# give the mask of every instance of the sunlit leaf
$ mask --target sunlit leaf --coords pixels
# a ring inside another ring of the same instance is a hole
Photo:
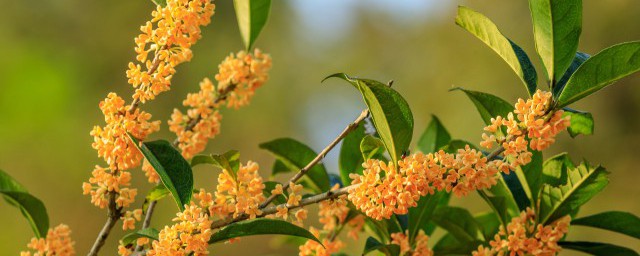
[[[5,172],[0,169],[0,193],[8,203],[18,208],[29,223],[36,237],[40,238],[45,237],[49,228],[49,219],[46,208],[40,200],[27,192],[23,186]]]
[[[340,174],[342,181],[345,185],[350,185],[352,180],[349,178],[349,174],[352,173],[362,174],[363,169],[362,164],[364,160],[361,153],[360,146],[362,140],[365,136],[365,128],[363,123],[361,123],[342,140],[342,144],[340,150],[338,163],[339,163]]]
[[[366,135],[362,140],[360,144],[360,150],[362,154],[362,157],[365,161],[374,157],[375,155],[380,154],[384,152],[384,143],[380,139],[370,135]]]
[[[148,238],[152,240],[158,240],[159,232],[159,231],[154,228],[147,228],[145,229],[141,229],[134,232],[129,233],[122,238],[121,240],[121,244],[125,246],[128,245],[135,243],[139,238]]]
[[[234,0],[234,5],[238,24],[242,38],[247,50],[251,49],[251,48],[267,21],[270,10],[271,0]]]
[[[426,154],[438,151],[441,148],[446,145],[451,141],[451,137],[449,133],[438,118],[434,115],[432,115],[432,119],[420,138],[417,144],[418,150]]]
[[[571,221],[571,225],[577,225],[593,227],[612,231],[628,235],[635,238],[640,239],[640,219],[639,217],[627,212],[615,211],[608,211],[589,216],[579,218]]]
[[[575,137],[581,134],[584,135],[589,135],[593,134],[594,128],[594,121],[591,113],[578,111],[568,108],[564,108],[564,112],[563,116],[571,116],[571,123],[567,130],[571,137]]]

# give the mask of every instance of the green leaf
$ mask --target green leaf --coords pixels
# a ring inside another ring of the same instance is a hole
[[[380,139],[370,135],[366,135],[362,140],[360,144],[360,150],[362,154],[362,156],[365,161],[374,157],[375,155],[380,154],[384,152],[384,143]]]
[[[148,208],[148,204],[152,201],[157,201],[165,197],[170,194],[169,190],[162,184],[158,184],[160,185],[155,186],[147,195],[145,198],[145,201],[142,208],[143,212],[147,213],[146,212]]]
[[[521,167],[522,172],[525,178],[525,181],[529,190],[529,194],[533,203],[537,202],[539,192],[542,186],[543,182],[543,156],[541,151],[537,151],[533,150],[532,153],[531,162],[526,165]]]
[[[560,186],[566,184],[568,177],[569,170],[575,168],[575,166],[570,158],[566,152],[564,152],[548,159],[544,162],[542,172],[541,180],[541,184],[548,184],[552,186]]]
[[[258,218],[250,220],[244,221],[231,224],[223,228],[212,236],[209,241],[209,244],[225,241],[232,238],[259,235],[285,235],[306,238],[321,243],[316,237],[307,230],[286,221],[273,219]]]
[[[434,115],[432,115],[432,119],[420,138],[417,144],[418,150],[426,154],[436,152],[441,148],[446,145],[451,141],[451,137],[449,133],[438,118]]]
[[[608,183],[608,173],[605,168],[600,166],[596,167],[591,167],[586,163],[583,162],[580,166],[568,170],[567,183],[557,187],[545,184],[542,189],[540,199],[539,217],[541,221],[538,222],[546,225],[553,222],[557,219],[574,212],[581,206],[602,190]]]
[[[594,128],[594,121],[591,113],[587,112],[583,112],[567,108],[564,108],[564,112],[563,117],[567,116],[571,116],[571,123],[567,130],[572,138],[574,138],[581,134],[585,135],[589,135],[593,134]]]
[[[18,208],[29,223],[36,237],[41,238],[46,237],[49,227],[49,219],[46,208],[43,203],[39,199],[28,193],[26,189],[4,171],[0,170],[0,193],[8,203]]]
[[[520,212],[518,205],[513,195],[509,189],[502,176],[501,176],[496,185],[492,186],[489,190],[485,190],[477,191],[480,195],[489,205],[492,209],[500,218],[501,222],[505,225],[510,222],[511,218],[517,216]]]
[[[284,173],[292,172],[283,162],[277,159],[276,159],[273,164],[272,169],[271,177],[274,178],[277,174]]]
[[[400,253],[400,248],[398,245],[394,244],[383,244],[379,241],[372,237],[368,237],[366,241],[365,247],[363,251],[362,255],[365,255],[371,252],[375,251],[379,251],[383,253],[388,256],[398,256]]]
[[[121,240],[121,244],[125,246],[132,244],[136,242],[138,238],[142,238],[144,237],[148,238],[152,240],[158,240],[159,235],[159,231],[154,228],[145,228],[147,229],[142,229],[126,234]]]
[[[458,6],[458,14],[456,18],[456,24],[468,31],[486,44],[496,52],[514,71],[521,79],[525,86],[530,96],[535,93],[537,85],[537,75],[533,65],[524,51],[517,45],[503,35],[492,21],[482,14],[463,6]]]
[[[483,120],[487,125],[491,124],[491,118],[498,116],[506,117],[508,113],[514,111],[514,106],[508,102],[494,95],[487,93],[475,91],[467,90],[463,88],[458,87],[450,90],[460,90],[464,92],[475,105]]]
[[[473,243],[474,241],[481,240],[481,231],[480,227],[471,214],[466,209],[455,207],[439,207],[433,212],[432,219],[436,224],[446,230],[451,234],[459,241],[463,243]]]
[[[480,227],[485,241],[490,241],[494,239],[494,235],[498,232],[501,222],[499,218],[495,212],[485,212],[478,214],[474,215],[474,219],[475,219],[477,223],[481,224]]]
[[[158,5],[162,7],[166,7],[167,3],[166,0],[150,0],[157,5]]]
[[[394,163],[398,161],[403,153],[408,150],[412,137],[414,121],[411,111],[405,99],[396,91],[391,88],[387,85],[374,80],[353,78],[343,73],[338,73],[328,76],[325,80],[332,77],[340,78],[348,82],[358,89],[363,96],[365,102],[370,111],[374,125],[377,131]]]
[[[360,146],[362,140],[365,136],[365,130],[364,123],[361,123],[342,140],[342,144],[340,150],[338,163],[339,163],[340,174],[343,184],[350,185],[352,181],[349,177],[349,174],[353,173],[362,174],[363,169],[362,164],[364,160],[361,153]]]
[[[234,0],[234,6],[241,35],[247,50],[250,50],[255,41],[266,23],[269,15],[270,10],[271,0]]]
[[[565,241],[559,241],[558,244],[563,248],[572,250],[579,251],[593,255],[600,256],[638,256],[639,254],[633,250],[628,248],[610,244],[605,243],[591,242]]]
[[[546,69],[549,81],[553,81],[552,85],[559,81],[572,62],[578,47],[578,43],[582,28],[582,0],[529,0],[530,8],[533,21],[535,42],[537,51]]]
[[[635,238],[640,239],[640,219],[639,217],[627,212],[615,211],[611,211],[607,212],[604,212],[589,216],[579,218],[571,221],[571,225],[579,225],[593,227],[612,231],[628,235]]]
[[[557,97],[560,95],[569,79],[575,72],[587,59],[591,57],[591,56],[585,53],[579,52],[577,52],[571,64],[565,73],[559,81],[558,80],[552,91],[554,99],[557,100]]]
[[[521,183],[515,171],[508,173],[508,175],[503,173],[501,175],[504,182],[507,186],[517,205],[519,210],[522,211],[526,210],[526,208],[531,206],[531,202],[530,202],[523,185]]]
[[[615,45],[606,49],[586,60],[575,72],[568,81],[564,89],[558,98],[557,107],[559,109],[585,97],[609,85],[624,77],[636,72],[640,70],[640,41],[630,42]]]
[[[459,149],[465,149],[467,145],[471,148],[469,149],[474,149],[478,151],[482,151],[480,149],[471,143],[467,141],[461,140],[451,140],[448,144],[440,148],[441,149],[447,153],[449,153],[453,154],[457,153]]]
[[[289,138],[282,138],[260,144],[259,147],[270,152],[279,160],[292,171],[298,171],[305,167],[310,162],[314,159],[317,155],[310,147],[296,140]],[[313,187],[309,188],[318,193],[329,190],[330,186],[329,178],[326,169],[322,163],[318,163],[310,169],[304,177],[308,180]]]
[[[409,240],[412,244],[420,229],[424,230],[426,235],[431,235],[435,228],[435,224],[431,219],[433,213],[437,207],[444,207],[448,204],[450,197],[450,193],[446,193],[446,191],[438,191],[433,194],[427,195],[420,198],[416,207],[409,208]]]
[[[160,140],[149,142],[140,143],[136,138],[129,134],[129,136],[138,149],[141,151],[145,158],[153,167],[160,177],[163,184],[171,193],[180,210],[184,210],[184,206],[190,202],[193,191],[193,173],[190,165],[172,145],[167,140]]]

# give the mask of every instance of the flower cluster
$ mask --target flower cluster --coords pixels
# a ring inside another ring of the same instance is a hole
[[[133,98],[142,102],[153,99],[160,93],[169,90],[171,77],[175,74],[175,67],[182,62],[188,61],[192,58],[191,46],[201,38],[201,27],[209,24],[215,8],[210,0],[168,0],[165,7],[158,6],[156,10],[152,12],[152,19],[140,28],[142,33],[135,38],[137,58],[140,64],[129,63],[127,72],[128,82],[136,89]],[[153,59],[149,60],[149,54],[153,52]],[[146,71],[142,70],[141,64],[146,67]]]
[[[467,146],[463,149],[459,149],[456,154],[445,153],[441,150],[435,153],[425,154],[419,152],[408,156],[401,160],[396,165],[392,163],[387,164],[380,160],[370,159],[363,163],[364,170],[362,175],[354,174],[350,175],[353,180],[352,184],[362,184],[349,190],[348,198],[354,205],[368,216],[378,220],[387,219],[393,214],[407,214],[409,207],[415,207],[420,197],[429,194],[433,194],[435,190],[451,192],[458,196],[465,196],[471,191],[488,188],[496,184],[498,177],[497,172],[509,172],[509,165],[500,160],[489,161],[478,151]]]
[[[117,207],[127,207],[133,202],[137,193],[137,189],[128,188],[130,185],[131,176],[130,172],[124,171],[120,171],[116,172],[111,169],[101,167],[96,165],[88,182],[83,182],[83,194],[91,196],[91,202],[95,205],[101,208],[107,207],[109,203],[109,194],[113,192],[116,197],[115,200]]]
[[[180,148],[184,157],[189,158],[205,149],[207,142],[220,133],[220,122],[222,117],[218,110],[221,105],[237,108],[248,104],[256,89],[263,85],[268,80],[268,71],[271,66],[271,58],[257,49],[252,54],[241,51],[236,54],[230,54],[219,66],[219,71],[215,78],[218,83],[217,87],[206,77],[200,84],[200,92],[188,94],[187,98],[183,101],[183,105],[189,108],[185,114],[175,109],[168,123],[169,129],[177,135]]]
[[[54,228],[49,230],[47,234],[46,238],[32,238],[30,242],[27,246],[35,252],[24,251],[19,254],[22,256],[43,256],[47,255],[64,256],[68,256],[75,255],[74,245],[75,243],[70,237],[71,231],[67,225],[61,224]]]
[[[289,208],[292,207],[298,206],[300,201],[302,198],[302,192],[303,186],[290,182],[288,189],[291,191],[288,193],[284,193],[283,185],[277,184],[275,188],[271,192],[271,194],[276,195],[282,195],[287,201],[286,205],[280,205],[276,207],[277,212],[273,215],[266,216],[272,219],[272,217],[281,218],[287,220],[289,213]],[[302,226],[302,222],[307,218],[307,213],[308,213],[306,209],[301,209],[294,212],[295,219],[295,223]]]
[[[209,253],[208,248],[208,242],[212,234],[211,225],[212,222],[205,210],[192,202],[190,205],[185,205],[185,210],[177,214],[177,217],[172,220],[178,223],[171,226],[167,226],[159,232],[159,240],[153,242],[147,255],[152,256],[193,255],[206,255]]]
[[[505,117],[498,116],[491,119],[491,124],[483,129],[491,134],[482,134],[483,141],[479,144],[488,149],[492,148],[494,144],[502,145],[505,150],[504,155],[511,162],[513,167],[526,164],[530,162],[532,153],[528,151],[528,148],[539,151],[547,148],[555,142],[555,136],[570,125],[570,116],[563,117],[563,111],[559,110],[550,112],[552,93],[538,90],[531,99],[525,100],[519,99],[515,106],[515,110],[511,112]],[[503,126],[507,133],[503,134]]]
[[[123,221],[123,227],[122,225],[123,230],[131,230],[135,229],[135,225],[136,221],[140,221],[142,217],[142,209],[136,209],[133,211],[127,211],[121,218]]]
[[[428,247],[429,236],[426,235],[423,230],[420,230],[415,239],[415,248],[412,248],[409,240],[408,231],[404,233],[399,232],[391,234],[392,244],[396,244],[400,246],[400,255],[407,256],[431,256],[435,253]]]
[[[473,251],[473,256],[480,256],[503,255],[508,252],[512,255],[556,255],[562,248],[558,245],[558,241],[567,233],[571,217],[567,216],[561,218],[549,225],[536,224],[536,216],[532,208],[528,208],[517,217],[513,218],[506,228],[501,226],[499,232],[495,235],[494,240],[490,242],[490,249],[483,246],[479,246],[477,251]]]
[[[263,213],[259,208],[259,204],[265,200],[263,193],[264,186],[262,177],[259,175],[258,170],[259,167],[257,163],[250,161],[245,165],[240,164],[237,171],[224,169],[218,176],[218,183],[214,198],[214,203],[209,209],[212,215],[224,218],[232,214],[234,218],[242,214],[246,214],[253,218]]]

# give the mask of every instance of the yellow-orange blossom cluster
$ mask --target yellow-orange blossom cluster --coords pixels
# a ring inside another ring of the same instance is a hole
[[[428,246],[429,235],[428,237],[421,228],[415,238],[415,248],[412,248],[410,243],[408,234],[408,230],[403,233],[400,232],[391,234],[392,244],[396,244],[400,246],[400,255],[407,256],[432,256],[434,253]]]
[[[32,238],[30,243],[28,244],[28,248],[32,249],[35,252],[24,251],[19,254],[22,256],[50,256],[48,255],[64,256],[75,255],[74,245],[74,241],[70,237],[71,231],[67,225],[61,224],[56,227],[49,230],[45,238]]]
[[[362,184],[349,190],[348,198],[360,210],[373,219],[387,219],[393,214],[406,214],[409,208],[416,206],[420,197],[442,190],[461,196],[467,195],[471,191],[488,188],[496,184],[499,172],[509,173],[513,169],[531,162],[531,153],[527,149],[541,150],[553,143],[555,135],[568,127],[570,123],[568,118],[563,118],[561,110],[548,113],[551,102],[551,93],[547,92],[537,91],[532,98],[525,101],[521,99],[517,102],[514,112],[508,114],[507,118],[497,117],[492,120],[492,124],[484,129],[494,135],[483,134],[482,147],[491,148],[496,141],[504,147],[505,160],[490,160],[480,152],[467,146],[454,154],[446,153],[442,150],[431,154],[416,153],[408,156],[396,163],[391,162],[387,164],[379,160],[370,159],[363,163],[363,175],[350,174],[354,184]],[[507,128],[507,136],[500,136],[502,125]]]

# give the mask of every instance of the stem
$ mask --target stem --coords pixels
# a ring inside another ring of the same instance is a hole
[[[158,201],[157,200],[153,200],[149,202],[149,203],[145,217],[143,221],[143,224],[141,229],[144,229],[149,228],[152,216],[154,211],[155,205],[156,205]],[[134,251],[141,251],[143,248],[143,246],[137,244]]]
[[[369,114],[369,109],[366,109],[361,112],[360,116],[351,123],[326,147],[310,162],[304,167],[294,176],[286,183],[283,186],[283,190],[287,190],[290,186],[289,184],[297,182],[301,178],[313,167],[325,157],[327,153],[333,149],[342,139],[359,125]],[[260,209],[264,208],[275,199],[278,195],[273,194],[268,198],[264,202],[260,204]]]
[[[114,227],[118,220],[122,215],[121,208],[118,208],[115,201],[116,193],[112,191],[109,195],[108,217],[106,222],[99,234],[90,251],[87,255],[90,256],[97,256],[99,251],[105,243],[105,242],[109,235],[112,228]]]

